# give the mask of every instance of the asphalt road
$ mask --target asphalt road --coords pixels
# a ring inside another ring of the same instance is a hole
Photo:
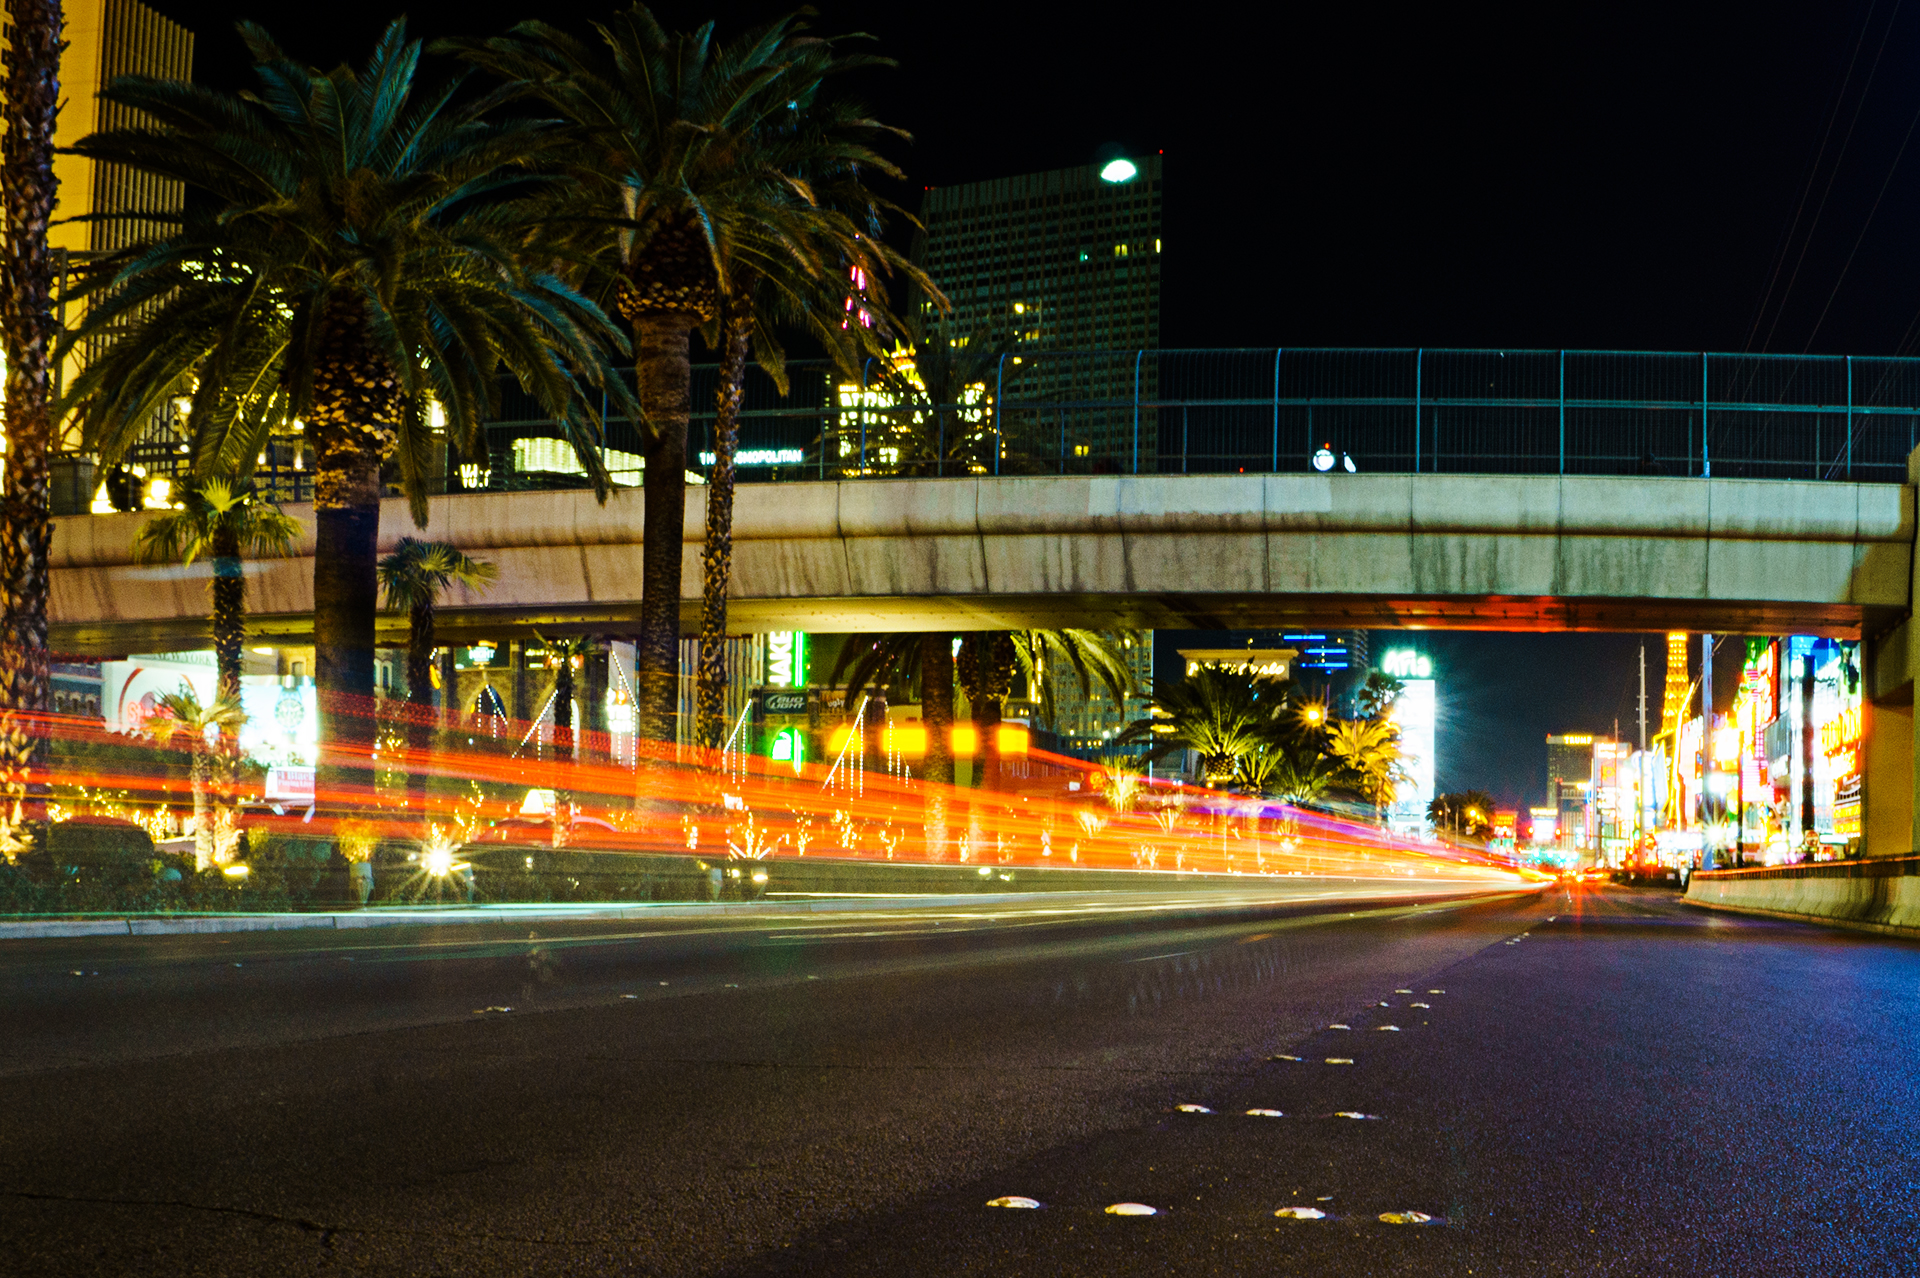
[[[1913,1274],[1920,1271],[1920,945],[1696,911],[1659,891],[1564,889],[1485,901],[1241,900],[1213,913],[1106,906],[1049,914],[1024,905],[771,921],[503,929],[18,941],[0,946],[0,1274],[105,1274]],[[1003,1194],[1037,1199],[1037,1210],[987,1207]],[[1155,1207],[1155,1215],[1110,1215],[1123,1201]]]

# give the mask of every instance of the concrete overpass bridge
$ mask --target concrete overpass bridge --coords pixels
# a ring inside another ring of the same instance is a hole
[[[735,511],[734,622],[739,631],[979,628],[1068,624],[1164,628],[1228,628],[1306,623],[1354,627],[1606,630],[1678,629],[1874,638],[1898,627],[1910,610],[1916,513],[1909,484],[1581,476],[1272,475],[988,477],[802,482],[742,486]],[[462,494],[436,499],[426,534],[498,563],[501,579],[481,595],[453,588],[440,623],[449,639],[530,628],[618,633],[632,628],[639,597],[643,496],[627,489],[602,506],[583,491]],[[56,520],[51,611],[58,650],[101,654],[191,646],[204,636],[206,571],[132,563],[137,514]],[[256,632],[299,643],[311,629],[311,538],[290,557],[249,565]],[[702,503],[691,500],[683,533],[685,622],[697,624]],[[414,532],[402,501],[383,509],[382,545]],[[404,616],[386,619],[395,642],[403,642]],[[310,506],[286,509],[311,527]]]
[[[1866,640],[1868,693],[1867,842],[1879,855],[1920,849],[1915,800],[1914,651],[1915,484],[1576,475],[1267,475],[990,477],[799,482],[742,486],[735,517],[734,624],[737,630],[963,629],[1041,625],[1213,628],[1292,625],[1522,630],[1680,630],[1762,634],[1807,633]],[[633,629],[640,589],[641,494],[629,489],[601,506],[586,492],[478,493],[437,498],[426,533],[500,565],[500,580],[482,596],[455,587],[441,616],[447,640],[541,630],[622,633]],[[51,607],[56,649],[104,656],[203,644],[207,570],[135,565],[129,550],[141,514],[56,520]],[[249,565],[254,628],[264,638],[297,646],[311,634],[311,535],[290,556]],[[702,503],[692,501],[683,531],[685,625],[697,626]],[[397,499],[383,509],[382,545],[416,532]],[[382,641],[404,644],[404,617],[384,619]],[[311,507],[288,508],[311,528]]]

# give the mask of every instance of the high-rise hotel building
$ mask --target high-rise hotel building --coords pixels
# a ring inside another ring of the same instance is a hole
[[[1030,455],[1057,445],[1062,470],[1120,469],[1140,416],[1130,404],[1141,392],[1151,402],[1157,390],[1157,369],[1149,360],[1143,377],[1137,353],[1159,345],[1161,230],[1161,156],[1147,155],[1065,169],[928,189],[914,256],[953,303],[946,323],[956,337],[982,333],[1006,351],[992,387],[1002,430]],[[1144,698],[1117,705],[1101,691],[1082,697],[1076,679],[1056,671],[1053,677],[1061,735],[1076,748],[1093,749],[1147,709]],[[1151,687],[1152,632],[1130,634],[1128,654],[1143,692]]]
[[[953,303],[949,324],[958,334],[987,331],[1016,355],[1024,351],[1131,351],[1158,346],[1159,334],[1161,226],[1161,156],[1150,156],[927,190],[921,210],[923,225],[915,256]]]
[[[55,147],[67,148],[92,132],[138,124],[137,113],[102,99],[101,90],[116,76],[134,74],[190,81],[192,75],[194,36],[190,31],[135,0],[69,0],[64,7],[66,47],[60,69],[62,105],[56,126]],[[82,262],[126,246],[159,230],[162,223],[148,219],[71,220],[84,215],[124,213],[176,214],[184,208],[184,190],[180,184],[70,154],[56,154],[54,166],[58,192],[49,242],[56,255],[55,271],[69,271]],[[88,352],[81,350],[71,356],[56,373],[64,387],[83,365]],[[79,440],[69,430],[59,442],[62,452],[77,449]]]

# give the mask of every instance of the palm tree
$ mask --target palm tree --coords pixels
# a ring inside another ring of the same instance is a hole
[[[1449,830],[1458,837],[1481,840],[1492,837],[1495,805],[1491,796],[1482,790],[1438,794],[1428,805],[1427,817],[1435,828]]]
[[[1006,348],[983,330],[961,335],[944,322],[914,316],[904,324],[909,347],[884,363],[880,382],[898,406],[888,413],[876,446],[892,449],[895,457],[885,467],[894,473],[938,476],[987,472],[992,468],[994,435],[992,413],[996,411],[985,391]],[[945,298],[936,296],[929,304],[945,305]]]
[[[565,184],[548,170],[561,134],[536,120],[486,120],[499,95],[414,92],[420,48],[393,22],[364,68],[320,72],[289,60],[259,26],[240,24],[261,87],[243,96],[182,82],[119,76],[102,95],[152,124],[97,133],[77,144],[75,153],[184,184],[187,215],[171,232],[139,242],[91,267],[74,295],[96,299],[62,345],[99,338],[110,345],[77,379],[67,399],[81,420],[84,445],[112,466],[165,399],[188,393],[203,451],[237,461],[227,472],[244,476],[266,431],[285,421],[304,431],[315,459],[314,634],[325,771],[337,772],[371,743],[378,526],[385,464],[409,500],[414,522],[424,525],[436,405],[452,447],[471,454],[485,413],[497,407],[502,364],[560,426],[604,496],[597,392],[631,404],[605,350],[626,348],[617,326],[555,273],[569,262],[565,248],[545,230],[551,203]]]
[[[447,542],[402,537],[392,552],[380,560],[376,569],[388,609],[407,611],[409,619],[409,641],[406,673],[408,698],[409,804],[417,810],[424,809],[426,772],[422,764],[430,739],[432,714],[432,662],[436,647],[436,610],[441,594],[455,582],[473,591],[481,591],[499,575],[495,563],[475,560]],[[447,702],[453,702],[454,689],[446,689]]]
[[[1361,688],[1356,695],[1356,705],[1363,718],[1377,720],[1386,718],[1390,713],[1393,705],[1406,686],[1402,680],[1378,670],[1370,670]]]
[[[1101,782],[1102,794],[1115,812],[1123,815],[1133,811],[1147,783],[1139,761],[1136,757],[1122,754],[1106,754],[1099,760],[1104,773]]]
[[[868,689],[918,685],[922,710],[922,726],[927,735],[927,749],[923,764],[923,779],[944,787],[953,781],[952,726],[954,717],[955,635],[951,632],[892,632],[844,645],[827,681],[829,685],[844,684],[849,705]]]
[[[1051,728],[1057,723],[1057,706],[1052,674],[1062,667],[1075,677],[1083,700],[1091,696],[1095,681],[1123,712],[1126,699],[1139,692],[1125,651],[1132,641],[1113,632],[1068,628],[1013,631],[1016,658],[1031,687],[1037,689],[1041,717]]]
[[[1270,745],[1240,759],[1239,780],[1249,788],[1291,805],[1307,804],[1319,799],[1330,789],[1335,779],[1336,768],[1327,757],[1316,752],[1312,754],[1282,745]]]
[[[211,754],[207,735],[224,737],[244,719],[238,699],[222,692],[211,703],[203,704],[190,684],[183,681],[180,691],[155,698],[156,713],[148,716],[143,726],[161,745],[170,745],[176,736],[185,735],[190,752],[190,781],[193,793],[196,871],[230,860],[238,831],[231,827],[230,812],[225,821],[217,821],[210,809]]]
[[[1392,801],[1397,785],[1406,779],[1398,728],[1385,718],[1340,720],[1332,725],[1327,738],[1327,754],[1340,764],[1348,780],[1378,814]]]
[[[889,130],[848,110],[821,107],[821,81],[882,60],[841,54],[833,41],[804,36],[799,14],[783,17],[727,44],[716,44],[712,22],[692,32],[668,33],[645,6],[637,3],[581,41],[540,21],[521,22],[504,37],[444,45],[502,77],[513,91],[536,95],[579,128],[578,167],[586,186],[582,217],[608,229],[620,312],[634,328],[638,396],[646,425],[642,589],[636,668],[639,736],[667,742],[676,738],[681,551],[690,395],[689,335],[724,315],[722,404],[744,376],[743,330],[756,284],[765,280],[805,305],[828,275],[860,270],[830,293],[847,301],[830,312],[837,322],[852,305],[871,312],[885,304],[877,276],[904,261],[879,241],[873,215],[888,206],[863,188],[862,170],[900,176],[865,140]],[[713,575],[725,574],[729,534],[724,518],[717,529]],[[863,210],[862,222],[837,210]],[[730,512],[730,491],[716,499]]]
[[[0,355],[5,361],[5,394],[0,419],[7,445],[4,477],[0,479],[0,855],[10,862],[33,845],[27,810],[29,773],[44,756],[44,739],[26,727],[25,717],[45,712],[49,701],[48,630],[48,555],[51,538],[48,457],[54,417],[50,411],[53,340],[58,330],[52,303],[53,262],[46,238],[55,203],[53,144],[59,102],[63,20],[60,0],[9,0],[5,68],[5,145],[0,157],[0,185],[5,221],[4,249],[0,250]]]
[[[1154,741],[1154,758],[1182,749],[1192,749],[1198,754],[1201,775],[1208,786],[1228,784],[1240,772],[1242,761],[1282,743],[1287,730],[1284,716],[1287,706],[1285,685],[1279,681],[1211,666],[1201,666],[1163,691],[1156,690],[1152,717],[1134,722],[1116,739],[1121,742]]]
[[[189,567],[197,558],[209,561],[212,572],[208,587],[211,599],[210,627],[219,673],[219,694],[239,699],[247,610],[243,557],[286,556],[305,532],[299,522],[259,495],[250,485],[216,477],[183,486],[183,504],[177,509],[149,517],[137,533],[134,547],[136,560],[145,563],[177,562]]]
[[[554,638],[536,633],[536,637],[545,649],[549,667],[556,671],[553,698],[554,742],[556,756],[564,762],[573,760],[575,754],[573,714],[576,663],[582,664],[596,650],[596,642],[591,636],[579,635]]]

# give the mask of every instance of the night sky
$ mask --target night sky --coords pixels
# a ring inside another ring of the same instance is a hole
[[[1273,6],[1125,9],[1097,5],[821,3],[817,31],[869,31],[902,66],[860,86],[879,117],[916,135],[896,156],[918,184],[947,184],[1090,162],[1104,147],[1165,152],[1164,346],[1492,346],[1893,354],[1920,353],[1920,5],[1821,4],[1513,6]],[[1516,802],[1542,799],[1546,731],[1631,729],[1638,637],[1427,634],[1418,637],[1443,672],[1441,785],[1479,787]],[[361,58],[393,10],[362,4],[282,6],[164,0],[152,6],[197,31],[196,78],[238,88],[246,68],[231,20],[256,16],[297,56],[322,65]],[[485,0],[412,5],[415,34],[485,34],[552,7]],[[673,3],[655,7],[669,27],[723,14],[730,29],[786,10],[782,5]],[[613,7],[589,2],[564,8],[575,25]],[[1649,638],[1650,681],[1657,685],[1663,646]]]

